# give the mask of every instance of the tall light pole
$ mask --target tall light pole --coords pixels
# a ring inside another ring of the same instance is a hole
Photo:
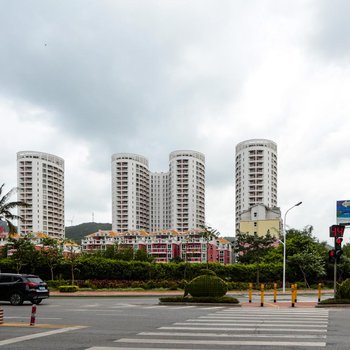
[[[283,293],[285,293],[286,275],[286,217],[288,212],[295,207],[296,207],[302,204],[302,202],[298,202],[298,203],[289,208],[285,213],[284,217],[283,228],[283,238],[284,236],[283,243]]]

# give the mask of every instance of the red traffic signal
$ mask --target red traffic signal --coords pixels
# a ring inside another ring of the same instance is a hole
[[[333,250],[329,250],[329,263],[335,263],[336,257],[336,253],[334,249]]]
[[[337,237],[339,238],[335,238],[335,251],[340,251],[341,249],[341,245],[343,241],[343,238],[341,237]]]
[[[343,237],[344,232],[345,228],[345,226],[343,225],[334,225],[330,226],[330,237]]]

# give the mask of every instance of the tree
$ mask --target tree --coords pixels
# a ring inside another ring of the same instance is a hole
[[[207,252],[206,257],[207,255],[206,261],[207,259],[207,269],[209,269],[209,244],[213,239],[217,239],[218,238],[220,234],[218,231],[214,229],[209,226],[204,226],[200,232],[199,231],[199,236],[206,242]],[[187,262],[187,257],[186,260]]]
[[[245,263],[252,263],[256,264],[257,280],[256,280],[259,285],[260,269],[260,264],[263,258],[269,251],[273,249],[273,245],[275,242],[275,238],[268,232],[266,235],[262,236],[257,235],[257,233],[252,234],[239,232],[236,236],[235,252],[237,253],[237,258],[238,262]]]
[[[145,249],[139,249],[135,252],[134,256],[134,260],[137,261],[155,262],[153,261],[155,260],[153,256],[149,255]]]
[[[309,282],[308,281],[312,278],[317,278],[325,275],[326,274],[324,261],[322,256],[318,255],[313,252],[304,251],[296,254],[288,258],[288,263],[290,266],[295,265],[299,268],[303,276],[304,281],[306,286],[310,288]]]
[[[6,221],[9,228],[9,234],[10,236],[16,233],[16,228],[12,222],[14,220],[18,220],[18,219],[22,220],[22,217],[19,216],[12,213],[11,210],[16,208],[19,207],[26,207],[28,206],[25,202],[21,201],[9,202],[9,198],[13,195],[17,188],[13,188],[7,193],[1,197],[3,190],[4,185],[3,183],[0,187],[0,220],[4,220]]]
[[[65,260],[69,263],[71,270],[71,285],[74,285],[75,279],[75,272],[76,266],[78,262],[79,256],[78,252],[76,250],[77,244],[71,240],[64,240],[62,243],[64,247],[65,247],[67,251],[65,256]]]
[[[325,275],[325,270],[326,262],[328,259],[328,250],[326,242],[319,242],[317,238],[313,236],[313,226],[308,226],[301,230],[291,229],[286,232],[286,258],[289,280],[298,280],[301,276],[307,287],[311,281],[316,282],[319,277]]]
[[[20,273],[22,268],[25,266],[29,266],[33,270],[35,263],[38,259],[37,260],[38,253],[35,249],[35,247],[31,240],[31,236],[28,235],[24,237],[14,238],[10,238],[7,244],[7,252],[10,248],[13,252],[10,256],[10,259],[14,261],[16,272]]]
[[[42,242],[43,246],[39,253],[44,264],[45,264],[49,267],[51,275],[51,280],[55,279],[54,278],[54,270],[60,263],[63,257],[62,252],[62,250],[56,238],[46,237],[41,240],[43,241]]]

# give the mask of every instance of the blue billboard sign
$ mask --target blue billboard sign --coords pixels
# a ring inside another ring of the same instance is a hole
[[[350,225],[350,200],[340,200],[342,201],[337,201],[337,213],[336,217],[337,221],[337,224],[348,225]]]

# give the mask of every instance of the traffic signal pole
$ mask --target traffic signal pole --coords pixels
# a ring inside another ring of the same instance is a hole
[[[330,228],[330,237],[334,237],[334,249],[329,251],[329,262],[334,263],[334,298],[336,297],[337,287],[337,262],[340,262],[341,255],[343,254],[342,247],[341,247],[343,240],[343,236],[345,228],[345,225],[332,225]]]
[[[334,266],[334,298],[336,298],[336,291],[337,275],[337,262],[335,259]]]

